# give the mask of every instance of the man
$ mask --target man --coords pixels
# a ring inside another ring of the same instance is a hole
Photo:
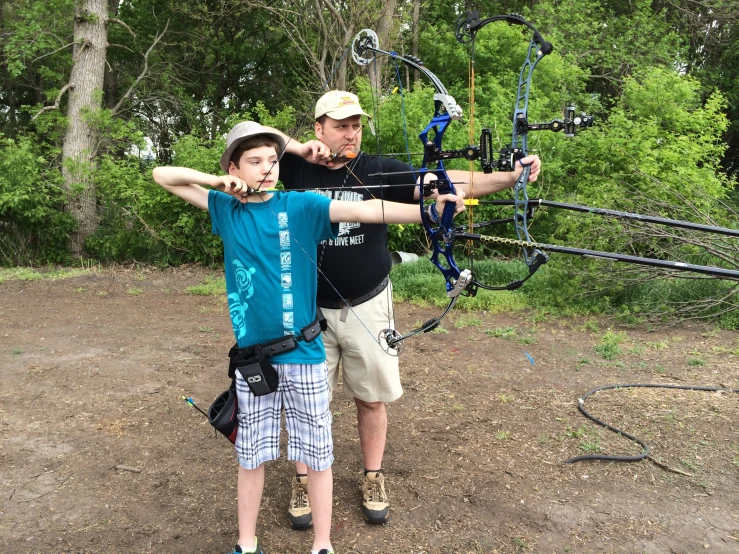
[[[387,224],[343,224],[336,239],[320,244],[317,258],[319,269],[318,303],[328,323],[328,330],[324,335],[331,392],[337,388],[339,361],[342,365],[344,390],[354,398],[358,417],[358,431],[365,464],[362,482],[363,512],[368,523],[384,523],[388,520],[389,506],[382,466],[387,430],[386,404],[402,396],[397,357],[388,355],[379,345],[377,338],[381,330],[393,327],[391,284],[388,277],[391,265],[387,244]],[[324,192],[330,198],[361,202],[373,198],[409,203],[418,202],[419,192],[416,186],[374,186],[408,184],[411,174],[368,177],[374,173],[406,172],[411,168],[402,162],[361,152],[362,116],[371,117],[362,110],[356,95],[343,91],[331,91],[322,96],[315,106],[315,139],[302,144],[285,136],[287,148],[281,162],[281,179],[286,189],[313,189]],[[536,180],[540,170],[540,159],[536,156],[530,156],[517,163],[515,172],[486,174],[474,172],[474,198],[513,187],[525,164],[531,164],[530,182]],[[294,530],[310,527],[312,517],[307,495],[308,480],[305,465],[298,463],[292,485],[292,495],[288,515]],[[470,197],[470,172],[450,170],[448,174],[458,190],[463,190]],[[332,158],[333,153],[346,158]]]

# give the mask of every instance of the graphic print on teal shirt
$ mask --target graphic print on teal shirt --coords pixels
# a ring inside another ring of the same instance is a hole
[[[288,216],[287,212],[278,212],[278,220],[280,244],[280,264],[282,295],[283,315],[282,319],[283,327],[283,334],[289,336],[294,334],[294,318],[292,288],[293,283],[292,278],[292,257],[290,247],[291,243],[290,238],[290,232],[288,229]]]
[[[232,262],[238,292],[232,293],[228,295],[228,299],[230,315],[237,340],[241,339],[246,335],[247,331],[245,320],[245,313],[248,308],[247,300],[253,296],[254,292],[254,288],[252,282],[252,275],[257,271],[253,268],[246,268],[238,259]]]

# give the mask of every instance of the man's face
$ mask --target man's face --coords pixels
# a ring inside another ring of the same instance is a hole
[[[361,150],[362,128],[361,115],[356,115],[341,120],[337,120],[327,117],[323,125],[317,122],[315,125],[315,132],[317,139],[321,141],[329,147],[333,153],[337,153],[346,154],[348,151],[356,154]]]
[[[261,185],[261,189],[271,188],[275,186],[279,177],[279,164],[276,163],[278,158],[276,150],[273,146],[260,146],[243,152],[239,160],[239,168],[231,161],[229,168],[229,174],[236,176],[244,180],[250,187],[257,188]]]

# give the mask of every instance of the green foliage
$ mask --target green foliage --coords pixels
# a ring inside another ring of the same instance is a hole
[[[620,343],[624,341],[626,337],[624,333],[615,333],[609,329],[602,337],[598,345],[595,346],[595,351],[607,360],[614,360],[621,352]]]
[[[71,218],[58,210],[63,198],[59,173],[49,169],[45,160],[40,156],[36,146],[30,138],[22,137],[16,140],[9,139],[0,135],[0,221],[0,265],[39,265],[69,261],[65,239],[75,226]]]

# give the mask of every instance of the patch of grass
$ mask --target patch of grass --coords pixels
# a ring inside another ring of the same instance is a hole
[[[540,433],[537,438],[537,442],[540,444],[545,444],[549,441],[550,437],[548,433]]]
[[[15,348],[11,350],[11,354],[14,355],[19,355],[23,353],[25,351],[21,348]]]
[[[664,374],[666,370],[665,369],[664,367],[660,365],[656,365],[655,368],[656,371],[661,374]]]
[[[600,439],[596,438],[595,440],[591,441],[581,441],[579,447],[583,451],[587,453],[596,453],[601,451]]]
[[[668,343],[665,339],[665,341],[651,342],[646,342],[646,346],[655,350],[658,350],[663,349],[668,347]]]
[[[607,360],[614,360],[621,352],[620,343],[626,339],[625,333],[615,333],[609,329],[601,339],[599,344],[595,346],[595,351]]]
[[[590,319],[580,326],[577,330],[585,332],[585,331],[593,333],[599,332],[599,325],[595,319]]]
[[[493,337],[506,339],[515,338],[517,331],[515,327],[503,327],[499,328],[485,330],[485,333]]]
[[[515,399],[512,395],[507,395],[504,393],[499,393],[497,397],[500,402],[504,404],[511,402]]]
[[[587,432],[586,426],[581,426],[580,428],[574,429],[568,427],[566,431],[565,430],[565,435],[571,438],[580,438],[584,436]]]
[[[207,296],[225,296],[226,290],[225,277],[209,277],[201,284],[186,288],[185,292],[189,294]]]
[[[104,296],[108,295],[108,292],[106,291],[99,291],[96,293],[100,296]]]
[[[473,326],[473,327],[482,325],[483,321],[474,316],[463,316],[456,319],[454,323],[455,328],[461,329],[467,327]]]
[[[636,345],[629,349],[629,353],[635,355],[640,356],[644,353],[645,347],[640,345]]]
[[[448,334],[449,332],[448,330],[443,327],[444,326],[439,325],[431,331],[431,332],[439,334]]]
[[[680,459],[680,463],[685,467],[691,471],[696,472],[700,471],[702,469],[700,465],[700,464],[692,462],[688,460],[682,459]]]
[[[143,289],[139,288],[132,288],[128,290],[127,289],[126,294],[133,296],[141,295],[143,293]]]
[[[506,440],[510,437],[510,432],[506,431],[496,431],[496,432],[495,436],[497,440],[502,441]]]
[[[703,359],[699,358],[690,358],[688,361],[688,365],[691,366],[704,366],[706,362]]]
[[[198,330],[203,333],[208,333],[213,332],[213,330],[215,329],[204,326],[200,326]]]
[[[77,293],[81,293],[86,291],[87,289],[84,287],[80,287],[72,290],[74,291],[72,292]]]
[[[92,273],[97,270],[93,268],[57,268],[39,269],[20,267],[12,268],[0,268],[0,282],[15,280],[29,281],[48,280],[56,280],[76,277]]]
[[[577,363],[576,367],[576,371],[579,371],[583,366],[591,364],[590,363],[590,361],[586,358],[581,358]]]

